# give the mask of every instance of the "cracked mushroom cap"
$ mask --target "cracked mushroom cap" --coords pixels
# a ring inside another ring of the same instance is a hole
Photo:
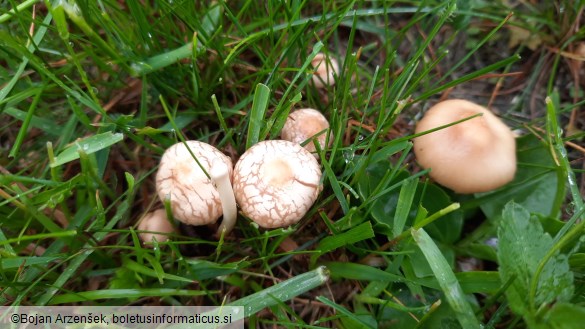
[[[500,187],[513,180],[516,169],[516,163],[515,138],[511,130],[497,117],[490,111],[480,105],[464,100],[453,99],[441,102],[429,109],[421,121],[417,124],[415,132],[419,133],[458,121],[480,113],[482,115],[449,127],[418,137],[414,138],[414,153],[419,164],[425,169],[430,168],[430,177],[440,184],[449,188],[458,193],[476,193],[489,191]]]
[[[216,222],[223,213],[221,199],[218,191],[212,182],[197,163],[187,148],[184,143],[176,143],[166,150],[162,157],[156,177],[157,190],[159,197],[164,203],[165,198],[170,198],[170,204],[174,218],[189,225],[204,225]],[[187,141],[186,143],[193,154],[209,175],[214,161],[221,161],[228,167],[228,177],[231,177],[233,169],[231,159],[209,144],[197,141]]]
[[[322,113],[314,109],[307,108],[297,110],[290,113],[285,123],[281,132],[281,138],[285,140],[300,144],[311,138],[311,141],[304,146],[309,152],[316,152],[315,146],[312,140],[315,135],[329,128],[329,123]],[[326,147],[327,132],[319,134],[316,138],[322,148]],[[330,134],[329,143],[330,145],[333,140]]]
[[[167,218],[165,209],[158,209],[145,215],[139,223],[137,229],[141,231],[151,231],[149,232],[143,232],[139,233],[139,237],[140,237],[144,244],[152,244],[153,239],[155,239],[159,242],[163,242],[169,239],[167,234],[159,234],[162,233],[170,233],[174,232],[174,228],[170,221]]]
[[[297,143],[281,140],[271,140],[257,143],[243,154],[234,168],[233,183],[236,199],[243,213],[260,226],[266,228],[286,227],[299,221],[306,214],[317,198],[320,191],[321,168],[313,155]]]

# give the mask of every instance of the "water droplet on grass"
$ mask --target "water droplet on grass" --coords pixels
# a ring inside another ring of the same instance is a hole
[[[348,163],[352,162],[355,156],[354,152],[346,151],[347,152],[343,152],[343,157],[346,163]]]

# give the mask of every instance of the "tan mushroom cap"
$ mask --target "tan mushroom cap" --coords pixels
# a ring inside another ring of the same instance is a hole
[[[139,233],[139,237],[140,237],[144,244],[152,244],[153,239],[155,239],[159,242],[163,242],[169,239],[166,234],[158,234],[153,232],[170,233],[174,232],[174,228],[170,221],[167,218],[165,209],[158,209],[145,215],[139,223],[137,229],[141,231],[152,231],[150,232],[143,232]]]
[[[483,107],[469,101],[455,99],[441,102],[429,109],[421,121],[417,124],[415,132],[419,133],[458,121],[480,113],[483,115],[455,125],[418,137],[414,139],[414,150],[418,163],[424,168],[430,168],[430,177],[440,184],[449,188],[458,193],[476,193],[489,191],[500,187],[513,180],[516,169],[516,151],[514,134],[505,124],[490,111]]]
[[[285,140],[300,144],[311,138],[311,141],[304,146],[309,152],[315,152],[316,150],[313,140],[315,135],[329,128],[329,122],[322,113],[314,109],[306,108],[294,111],[290,113],[285,123],[281,132],[281,138]],[[323,132],[318,136],[316,138],[321,148],[326,148],[327,132]],[[330,135],[329,144],[331,144],[333,140]]]
[[[249,149],[241,156],[234,169],[233,183],[236,199],[243,213],[263,228],[273,228],[289,226],[299,221],[306,213],[317,199],[320,189],[321,169],[314,156],[298,144],[282,140],[261,141]]]
[[[170,204],[174,218],[189,225],[204,225],[216,222],[222,214],[222,205],[218,191],[212,182],[193,158],[184,143],[177,143],[166,150],[162,157],[156,177],[157,190],[160,199],[164,201],[168,197],[170,197]],[[209,175],[212,165],[217,158],[227,166],[228,177],[231,177],[233,169],[231,159],[209,144],[197,141],[187,141],[186,143],[193,154]]]
[[[326,56],[324,53],[319,53],[312,59],[311,64],[314,69],[314,74],[312,78],[313,84],[318,88],[323,88],[329,86],[333,86],[335,83],[335,77],[339,72],[339,66],[338,62],[334,58]]]

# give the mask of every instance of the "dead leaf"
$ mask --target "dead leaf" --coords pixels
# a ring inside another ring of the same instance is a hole
[[[542,38],[538,34],[534,33],[527,29],[522,28],[517,26],[509,26],[510,34],[510,38],[508,42],[508,48],[514,48],[520,45],[524,45],[533,51],[537,49],[543,42]]]

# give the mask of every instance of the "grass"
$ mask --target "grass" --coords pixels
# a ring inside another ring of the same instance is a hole
[[[1,305],[245,305],[248,327],[427,328],[451,327],[522,328],[576,328],[585,309],[583,230],[583,152],[580,109],[583,105],[582,54],[577,53],[585,31],[579,24],[585,4],[560,0],[544,3],[497,1],[314,1],[218,2],[210,6],[194,1],[69,1],[10,1],[0,4],[0,301]],[[241,215],[233,233],[217,241],[209,228],[184,228],[153,248],[141,246],[135,224],[147,213],[164,205],[156,198],[154,178],[159,160],[166,147],[189,138],[211,143],[235,160],[257,141],[277,138],[289,112],[304,107],[318,108],[331,121],[332,144],[318,153],[323,170],[323,191],[309,213],[292,228],[261,230]],[[491,107],[513,128],[524,133],[517,141],[519,166],[515,181],[496,192],[462,196],[431,182],[411,154],[414,123],[426,109],[440,99],[460,97]],[[310,61],[320,51],[338,59],[342,67],[334,87],[319,90],[311,83]]]

